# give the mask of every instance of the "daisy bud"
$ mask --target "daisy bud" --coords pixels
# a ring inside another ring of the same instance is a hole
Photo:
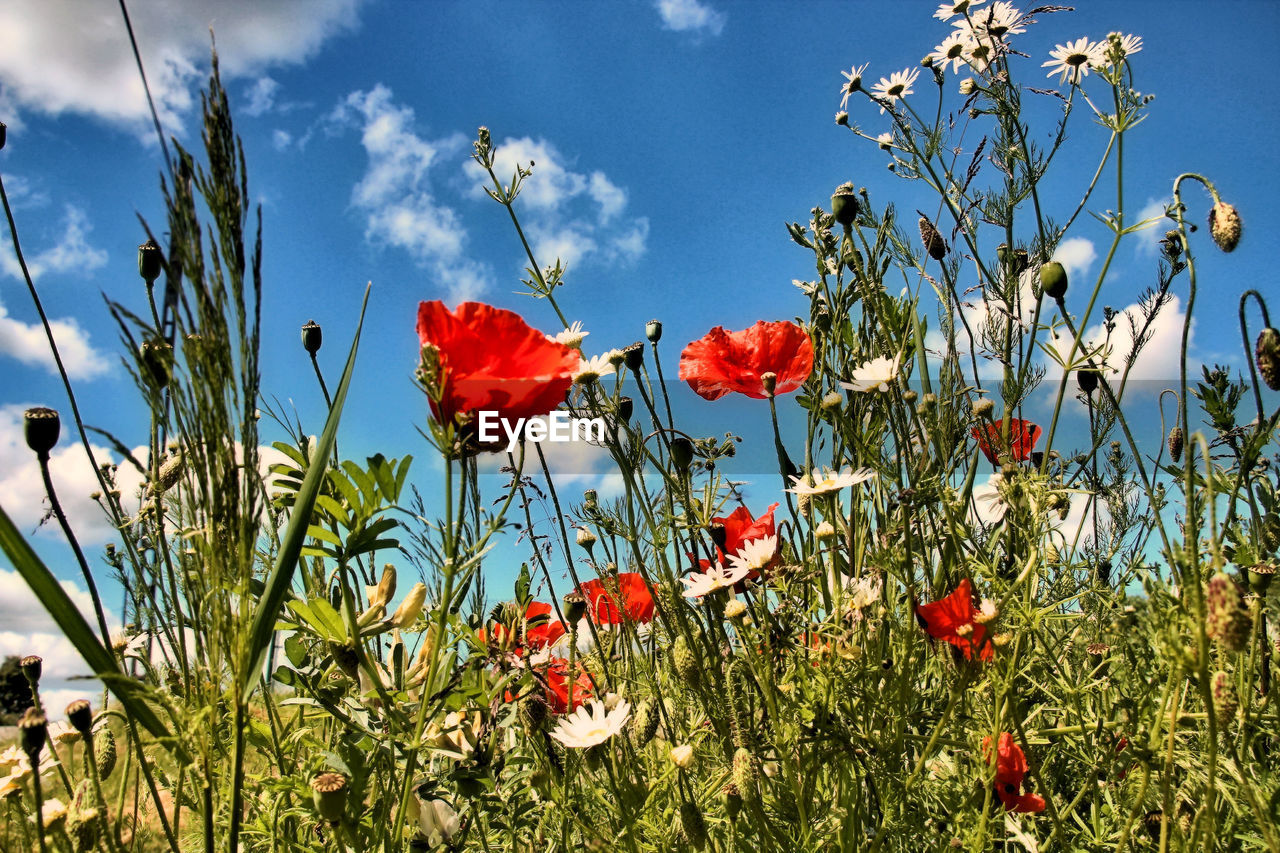
[[[961,81],[959,85],[959,90],[960,94],[967,97],[973,93],[977,87],[977,81],[972,77],[968,77]]]
[[[1222,251],[1229,253],[1235,249],[1240,239],[1242,227],[1240,217],[1235,207],[1219,200],[1214,203],[1209,215],[1209,225],[1212,238]]]
[[[814,535],[820,542],[835,537],[836,531],[833,525],[828,521],[823,520],[814,530]]]
[[[1274,328],[1268,327],[1262,330],[1257,339],[1255,350],[1255,358],[1258,370],[1267,386],[1274,391],[1280,391],[1280,332]]]
[[[314,356],[320,349],[322,345],[322,327],[313,320],[308,320],[308,322],[301,327],[301,340],[305,350],[308,354]]]
[[[987,399],[980,399],[973,404],[972,410],[975,417],[981,419],[987,419],[991,417],[994,410],[994,401]]]
[[[624,422],[630,422],[634,409],[634,403],[632,398],[624,396],[619,398],[618,403],[617,411],[619,419]]]
[[[1040,267],[1039,275],[1042,294],[1056,300],[1062,300],[1068,288],[1068,277],[1064,267],[1060,262],[1052,261]]]
[[[724,613],[727,618],[736,620],[741,617],[746,613],[747,607],[745,603],[740,600],[735,598],[730,601],[726,604]]]
[[[686,801],[681,805],[680,815],[682,828],[691,845],[698,850],[705,849],[708,840],[706,827],[703,815],[697,804],[691,801]]]
[[[576,540],[577,544],[582,547],[590,554],[597,540],[595,535],[588,527],[581,527],[577,529]]]
[[[838,392],[833,391],[825,395],[820,402],[820,408],[825,411],[831,411],[840,407],[844,399],[842,395]]]
[[[57,443],[60,433],[60,417],[56,410],[45,407],[34,407],[24,412],[24,432],[27,445],[42,460],[48,459],[49,453]]]
[[[81,735],[87,738],[90,736],[93,722],[91,706],[87,700],[80,699],[72,702],[66,707],[66,714],[69,722]]]
[[[419,581],[410,591],[404,600],[394,613],[390,621],[401,630],[408,630],[417,619],[423,608],[426,595],[426,585]]]
[[[849,182],[839,186],[831,196],[832,212],[836,222],[843,226],[846,231],[850,231],[859,211],[859,203],[854,191],[853,184]]]
[[[1168,433],[1167,443],[1167,447],[1171,456],[1174,461],[1181,459],[1184,445],[1184,433],[1181,427],[1175,427]]]
[[[585,597],[580,593],[576,592],[572,592],[564,596],[563,601],[563,608],[564,616],[570,626],[576,626],[586,614],[587,610],[587,603]]]
[[[43,713],[32,707],[28,707],[18,722],[19,734],[21,747],[28,757],[33,768],[39,767],[38,759],[45,745],[47,737],[47,720]]]
[[[662,323],[656,319],[652,319],[646,325],[646,339],[651,343],[657,343],[661,339],[662,333]]]
[[[1225,671],[1216,671],[1211,678],[1212,693],[1215,711],[1222,728],[1226,728],[1234,721],[1239,704],[1238,696],[1231,678]]]
[[[933,259],[939,261],[943,259],[947,252],[947,246],[941,235],[931,221],[921,213],[918,223],[922,243],[928,255]]]
[[[1002,648],[1007,645],[1012,640],[1012,635],[1006,631],[993,636],[992,639],[993,645],[998,648]]]
[[[693,755],[694,751],[692,745],[686,743],[671,748],[669,755],[672,762],[680,769],[687,769],[693,765]]]
[[[138,252],[137,257],[139,274],[149,286],[157,279],[163,270],[163,253],[160,247],[153,238],[148,238],[146,242],[138,246]]]
[[[340,773],[328,772],[315,777],[311,783],[314,807],[321,818],[333,824],[341,822],[344,817],[348,786],[347,778]]]
[[[624,363],[626,367],[634,372],[638,371],[643,364],[644,350],[642,343],[636,342],[622,349]]]

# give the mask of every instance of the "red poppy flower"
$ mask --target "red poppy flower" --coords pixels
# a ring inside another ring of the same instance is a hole
[[[679,378],[688,383],[697,394],[708,400],[715,400],[735,391],[756,399],[768,398],[760,375],[771,372],[777,376],[774,394],[793,392],[809,377],[813,366],[813,348],[809,336],[800,326],[788,321],[771,322],[759,321],[747,330],[730,332],[717,325],[701,339],[691,342],[682,353],[679,368]]]
[[[1019,419],[1010,419],[1010,441],[1009,454],[1014,461],[1025,461],[1029,459],[1042,431],[1039,425]],[[1000,451],[1005,449],[1002,434],[1002,420],[985,424],[985,429],[978,427],[972,428],[972,435],[977,441],[980,449],[990,463],[999,464]]]
[[[975,621],[976,611],[973,604],[972,584],[968,578],[963,578],[953,593],[938,601],[914,607],[915,614],[924,629],[933,638],[942,640],[956,646],[968,661],[976,654],[981,661],[989,661],[994,655],[993,643],[987,636],[987,627]]]
[[[1025,755],[1010,733],[1004,732],[999,737],[996,760],[996,772],[994,784],[995,792],[1007,810],[1015,812],[1037,813],[1043,811],[1046,805],[1045,800],[1039,795],[1028,793],[1022,793],[1022,784],[1028,769]],[[989,757],[990,738],[983,738],[983,752]]]
[[[512,651],[518,655],[523,651],[520,643],[527,642],[531,648],[538,649],[553,645],[567,633],[564,624],[558,620],[551,620],[552,605],[542,602],[531,602],[527,607],[523,624],[517,632]],[[493,624],[492,641],[498,645],[505,645],[508,629],[501,623]],[[482,627],[476,634],[481,643],[489,642],[488,631]]]
[[[562,402],[580,360],[577,351],[547,338],[544,334],[528,326],[518,314],[481,303],[465,301],[452,313],[439,300],[419,304],[417,331],[423,348],[433,347],[438,356],[438,373],[442,399],[430,402],[434,417],[443,424],[455,423],[456,418],[487,410],[514,424],[518,419],[540,416],[553,411]],[[423,367],[429,371],[434,366],[424,362]]]
[[[561,714],[575,710],[592,696],[593,685],[588,672],[580,669],[578,677],[572,684],[572,707],[570,702],[569,662],[555,657],[546,671],[546,696],[549,708],[553,713]]]
[[[712,523],[722,525],[724,530],[724,547],[717,546],[717,554],[720,564],[727,564],[728,557],[735,554],[750,542],[769,536],[777,535],[774,513],[780,504],[775,502],[757,519],[746,506],[740,506],[727,516],[712,518]],[[708,559],[699,559],[698,563],[701,570],[705,572],[712,566]],[[758,579],[761,573],[753,569],[743,581],[750,581]],[[776,556],[770,567],[778,560]]]
[[[655,603],[651,588],[639,573],[628,572],[617,575],[616,593],[612,580],[607,583],[596,578],[580,584],[579,591],[587,599],[588,615],[599,625],[621,624],[625,621],[646,623],[654,619]]]

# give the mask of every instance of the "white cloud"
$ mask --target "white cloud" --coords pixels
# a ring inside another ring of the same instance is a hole
[[[272,145],[278,151],[282,151],[288,148],[293,140],[292,135],[287,131],[281,129],[277,129],[273,131],[272,140]]]
[[[89,245],[87,235],[92,228],[85,211],[69,203],[65,208],[62,235],[54,245],[34,255],[26,254],[27,269],[33,280],[37,281],[47,272],[85,274],[106,265],[108,256],[107,252]],[[3,258],[3,268],[5,273],[18,280],[23,280],[21,268],[13,251],[5,251]],[[12,246],[11,236],[7,245]]]
[[[280,86],[277,81],[269,77],[261,77],[245,92],[248,102],[243,111],[250,116],[259,116],[271,110],[275,105],[275,98]]]
[[[64,417],[59,445],[50,453],[50,473],[61,505],[82,546],[86,547],[103,543],[118,535],[105,512],[89,495],[101,489],[96,476],[75,434],[74,424]],[[48,509],[42,478],[35,456],[26,444],[24,436],[24,411],[31,406],[23,404],[0,405],[0,491],[5,509],[19,529],[25,533],[38,526]],[[126,499],[135,495],[142,478],[128,465],[121,465],[117,472],[116,485]],[[91,444],[98,463],[116,461],[113,454],[105,447]],[[41,530],[41,534],[62,541],[62,534],[52,518]],[[134,448],[134,455],[145,464],[145,448]]]
[[[588,174],[574,171],[560,152],[547,140],[523,138],[505,140],[494,149],[494,173],[506,185],[519,167],[531,168],[531,174],[523,181],[517,204],[521,206],[522,222],[538,262],[546,267],[558,258],[567,269],[589,257],[609,261],[633,261],[644,251],[650,225],[646,217],[621,217],[627,205],[627,192],[611,181],[605,173],[597,170]],[[469,194],[471,198],[488,200],[484,189],[491,179],[475,161],[467,161],[463,168],[471,184]]]
[[[301,62],[315,53],[327,38],[354,27],[362,0],[219,0],[215,7],[183,0],[136,0],[131,6],[131,20],[161,120],[173,130],[195,102],[191,89],[202,80],[210,51],[210,29],[216,34],[222,71],[228,78],[253,75],[270,66]],[[80,0],[13,0],[0,6],[0,92],[20,107],[44,114],[81,113],[141,130],[149,127],[149,114],[122,17],[116,3],[85,3]]]
[[[89,379],[108,373],[112,364],[104,354],[91,346],[89,333],[82,329],[74,318],[50,319],[50,326],[68,375],[73,379]],[[51,373],[56,373],[56,364],[48,345],[48,339],[42,326],[38,323],[28,324],[9,316],[4,304],[0,304],[0,355],[12,357],[25,364],[43,367]]]
[[[360,127],[368,162],[366,172],[353,189],[352,204],[366,215],[366,239],[406,250],[418,264],[432,270],[455,302],[471,298],[488,289],[491,277],[488,267],[466,256],[467,234],[455,210],[438,201],[431,179],[431,171],[449,159],[456,160],[465,149],[466,140],[459,132],[437,140],[422,139],[414,130],[415,116],[413,109],[395,103],[389,88],[379,85],[368,91],[356,91],[341,102],[332,116],[341,124]]]
[[[1067,272],[1069,281],[1078,283],[1082,283],[1097,255],[1095,247],[1089,239],[1081,237],[1073,237],[1061,242],[1054,252],[1053,259],[1063,265]]]
[[[1137,250],[1140,255],[1153,256],[1157,253],[1160,241],[1168,230],[1174,227],[1174,221],[1165,218],[1165,212],[1168,204],[1168,200],[1149,199],[1145,206],[1140,210],[1135,221],[1129,224],[1134,225],[1147,220],[1156,220],[1143,228],[1140,237],[1136,238]]]
[[[656,0],[655,5],[662,19],[664,28],[679,32],[692,32],[696,33],[707,32],[715,36],[720,35],[726,22],[725,14],[695,0]]]

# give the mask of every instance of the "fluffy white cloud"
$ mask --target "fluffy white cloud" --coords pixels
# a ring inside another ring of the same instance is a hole
[[[202,81],[210,50],[210,29],[217,35],[221,68],[228,77],[253,75],[272,65],[305,61],[329,37],[355,26],[362,0],[221,0],[216,4],[191,3],[186,0],[135,0],[130,5],[130,17],[158,110],[171,131],[181,124],[180,119],[194,105],[193,87]],[[18,107],[52,115],[70,112],[89,114],[110,122],[145,128],[150,123],[145,96],[117,3],[85,3],[80,0],[12,0],[0,6],[0,94]]]
[[[418,264],[431,270],[456,302],[474,297],[488,288],[492,276],[488,267],[466,256],[467,234],[455,210],[439,201],[431,179],[433,171],[445,161],[456,161],[466,149],[466,139],[459,132],[438,140],[423,139],[414,129],[415,115],[412,108],[394,103],[391,90],[380,84],[369,91],[351,93],[332,114],[339,124],[359,127],[368,160],[366,172],[353,189],[352,204],[366,215],[366,239],[406,250]]]
[[[104,354],[92,347],[89,335],[74,318],[50,319],[50,325],[69,376],[73,379],[91,379],[109,371],[111,363]],[[9,316],[4,304],[0,304],[0,354],[14,358],[25,364],[43,367],[53,374],[57,371],[44,329],[39,323],[28,324]]]
[[[23,253],[32,279],[38,281],[45,272],[85,274],[103,266],[107,263],[107,251],[90,246],[86,235],[93,227],[83,209],[68,204],[65,209],[62,235],[55,244],[33,255]],[[3,257],[3,268],[6,274],[18,280],[23,280],[22,271],[15,254],[11,251],[12,243],[10,238]]]
[[[726,22],[725,14],[695,0],[656,0],[655,5],[662,19],[664,28],[679,32],[709,33],[715,36],[720,35]]]
[[[1074,237],[1063,241],[1058,245],[1052,258],[1063,265],[1067,272],[1069,280],[1079,285],[1083,284],[1090,267],[1097,257],[1097,253],[1093,244],[1089,239],[1081,237]]]
[[[19,529],[26,533],[41,523],[48,510],[43,482],[35,456],[26,444],[24,434],[24,411],[31,406],[19,404],[0,406],[0,498],[6,511]],[[89,495],[101,489],[95,473],[75,435],[74,425],[64,418],[60,442],[50,454],[50,472],[60,503],[82,546],[87,547],[107,542],[116,532],[105,512]],[[129,465],[121,465],[117,472],[116,485],[126,499],[135,494],[142,479]],[[92,445],[99,464],[114,460],[113,454],[105,447]],[[41,530],[43,534],[61,541],[62,535],[52,518]],[[145,448],[134,448],[135,457],[145,463]]]

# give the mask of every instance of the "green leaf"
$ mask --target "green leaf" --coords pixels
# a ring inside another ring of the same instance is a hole
[[[371,284],[366,287],[359,319],[346,364],[323,431],[318,441],[301,488],[297,495],[290,520],[281,538],[280,550],[267,582],[263,596],[259,599],[250,631],[246,657],[240,673],[240,701],[245,703],[253,685],[262,677],[263,667],[272,642],[277,615],[290,590],[293,578],[308,532],[309,522],[316,499],[323,484],[353,372]]]
[[[125,708],[126,713],[185,760],[185,753],[164,724],[145,700],[146,687],[140,682],[125,676],[118,667],[115,658],[103,645],[93,630],[52,573],[43,563],[13,524],[6,512],[0,506],[0,545],[9,560],[92,671],[104,682]]]

